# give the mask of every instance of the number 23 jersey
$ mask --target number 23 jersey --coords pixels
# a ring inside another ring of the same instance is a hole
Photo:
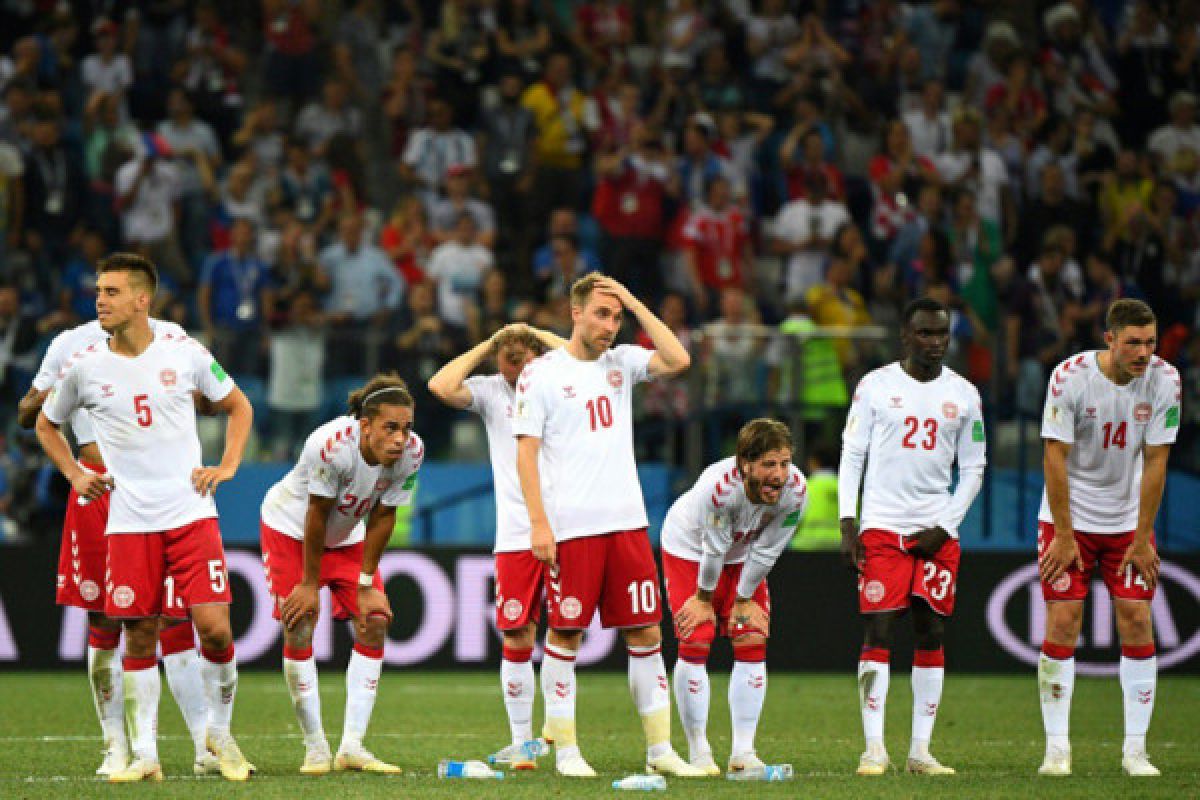
[[[857,387],[843,434],[843,450],[868,454],[863,486],[860,530],[876,528],[907,535],[938,524],[957,538],[957,527],[945,517],[950,505],[953,468],[956,459],[960,468],[981,467],[986,463],[986,445],[980,397],[974,386],[949,368],[943,367],[938,377],[925,383],[912,378],[897,361],[866,374]],[[858,498],[842,498],[840,517],[854,516],[853,501]]]

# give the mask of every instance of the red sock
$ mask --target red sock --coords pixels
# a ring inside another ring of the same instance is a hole
[[[1073,658],[1075,646],[1056,644],[1045,640],[1040,651],[1049,658],[1057,660],[1065,660]]]
[[[88,631],[88,645],[99,650],[113,650],[117,648],[120,637],[120,630],[110,630],[95,626],[89,626]]]
[[[212,650],[202,647],[201,651],[204,658],[211,663],[222,664],[228,663],[232,661],[235,655],[233,642],[231,642],[224,650]]]
[[[191,621],[187,620],[162,629],[159,634],[159,640],[161,651],[163,657],[195,648],[194,628]]]

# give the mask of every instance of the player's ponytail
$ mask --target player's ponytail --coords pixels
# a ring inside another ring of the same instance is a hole
[[[348,414],[356,419],[365,418],[373,419],[382,405],[397,405],[412,408],[414,402],[406,384],[395,372],[376,374],[365,386],[351,392],[348,396]]]

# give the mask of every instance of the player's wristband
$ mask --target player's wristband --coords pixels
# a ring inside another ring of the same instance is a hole
[[[360,572],[358,580],[358,586],[362,588],[373,588],[375,575],[372,573]]]

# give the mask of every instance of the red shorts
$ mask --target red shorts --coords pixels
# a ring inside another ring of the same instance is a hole
[[[535,624],[540,620],[544,591],[544,565],[534,557],[531,551],[497,552],[495,559],[496,624],[499,630],[505,631],[523,628],[531,623]]]
[[[102,612],[106,609],[103,590],[108,547],[105,535],[110,499],[108,493],[84,506],[78,505],[78,496],[72,487],[68,496],[64,519],[57,576],[56,602],[60,605],[77,607],[92,612]],[[106,468],[80,461],[81,466],[103,475]]]
[[[1082,571],[1073,566],[1063,573],[1053,585],[1041,581],[1043,597],[1046,602],[1067,601],[1081,601],[1087,597],[1093,572],[1098,561],[1102,579],[1112,597],[1133,600],[1151,600],[1155,591],[1147,588],[1144,582],[1131,565],[1122,573],[1118,569],[1126,551],[1133,542],[1134,531],[1116,534],[1098,534],[1075,531],[1074,536],[1083,564]],[[1039,522],[1037,547],[1039,556],[1052,539],[1055,532],[1053,523]],[[1153,532],[1150,543],[1154,544]]]
[[[304,543],[275,530],[260,521],[260,537],[264,569],[269,590],[276,598],[274,617],[280,619],[280,605],[303,579],[304,563]],[[351,545],[337,548],[326,548],[321,558],[320,571],[320,586],[330,588],[333,600],[334,618],[349,619],[358,615],[357,597],[359,576],[362,570],[364,542]],[[384,588],[380,573],[376,571],[373,586],[381,592]]]
[[[681,644],[711,644],[718,633],[731,638],[750,633],[766,633],[753,627],[736,624],[730,625],[729,619],[737,596],[737,587],[743,567],[741,563],[724,565],[711,601],[717,618],[717,626],[707,622],[697,628],[689,638],[681,638],[676,627],[676,635]],[[669,604],[673,614],[677,614],[687,600],[694,595],[698,584],[699,562],[674,556],[664,551],[662,555],[663,570]],[[751,598],[770,615],[770,601],[767,583],[763,579],[756,588]]]
[[[568,540],[557,544],[557,569],[545,571],[549,627],[561,630],[582,630],[588,627],[597,609],[604,628],[637,628],[658,624],[661,620],[658,575],[646,529],[642,528]]]
[[[224,553],[217,518],[205,518],[171,530],[149,533],[108,534],[108,566],[105,614],[115,618],[136,618],[156,616],[185,616],[190,608],[200,605],[231,603],[231,595]]]
[[[864,569],[859,578],[859,606],[861,614],[909,609],[913,595],[924,599],[931,609],[939,615],[948,616],[952,613],[955,599],[957,575],[961,554],[959,540],[949,538],[931,560],[920,558],[910,553],[911,539],[898,533],[879,529],[868,529],[860,534],[865,553]]]

